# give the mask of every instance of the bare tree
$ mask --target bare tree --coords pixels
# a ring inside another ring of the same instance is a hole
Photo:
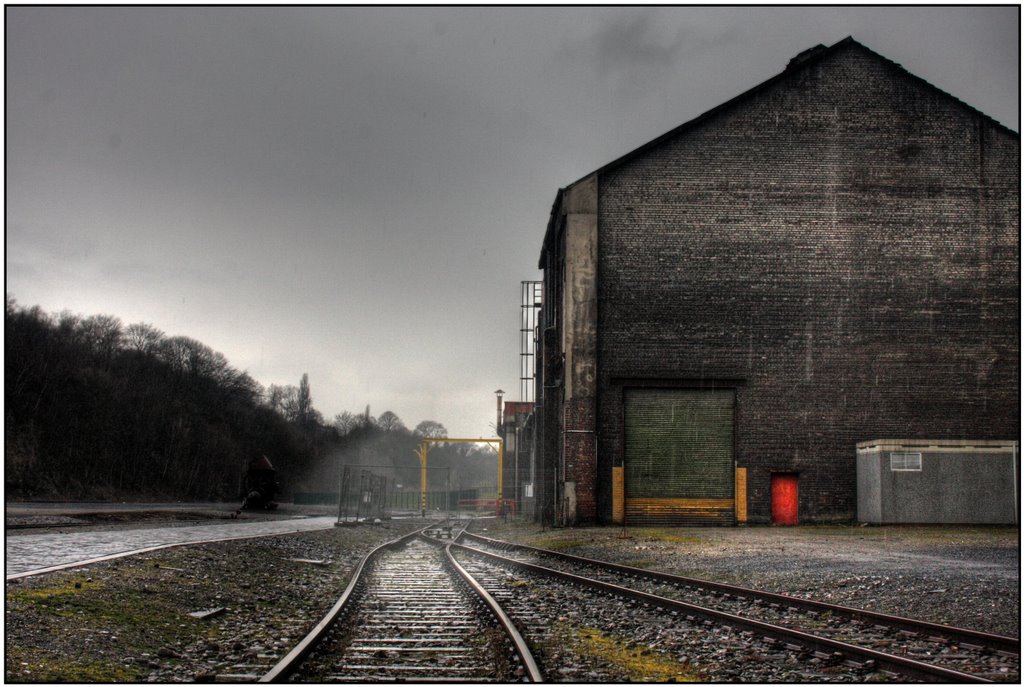
[[[82,338],[93,354],[108,363],[120,348],[123,337],[123,329],[120,319],[109,315],[94,315],[83,320],[78,324]]]
[[[142,353],[152,353],[165,337],[165,333],[153,326],[145,323],[137,323],[128,326],[125,331],[124,340],[125,347],[129,350],[136,351]]]
[[[175,336],[162,341],[157,353],[159,357],[169,364],[176,371],[186,374],[198,372],[199,342],[184,336]]]
[[[347,411],[343,411],[335,416],[334,421],[334,426],[340,435],[344,436],[362,424],[362,415],[357,416]]]
[[[296,417],[296,413],[298,394],[298,390],[295,386],[289,385],[281,385],[271,384],[267,391],[267,405],[287,420],[292,420]]]
[[[377,418],[376,423],[379,428],[386,432],[406,431],[405,425],[395,413],[391,411],[386,411]]]
[[[413,432],[414,435],[425,438],[447,438],[448,434],[446,429],[440,422],[426,420],[419,423]]]

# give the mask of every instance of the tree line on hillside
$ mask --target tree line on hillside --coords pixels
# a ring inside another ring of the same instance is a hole
[[[414,447],[423,436],[447,436],[442,424],[424,420],[411,432],[390,410],[375,419],[368,413],[340,413],[328,423],[315,408],[307,375],[295,386],[261,385],[244,372],[234,369],[224,356],[200,342],[184,336],[169,336],[149,324],[125,324],[110,315],[47,314],[38,307],[22,307],[8,294],[5,305],[5,487],[8,498],[161,498],[195,500],[233,500],[241,495],[246,467],[254,459],[265,454],[276,467],[286,493],[333,484],[342,463],[417,466]],[[437,466],[466,464],[465,482],[487,478],[477,469],[479,449],[450,447],[430,453]]]

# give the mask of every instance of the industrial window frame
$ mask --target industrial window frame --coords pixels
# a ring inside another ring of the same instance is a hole
[[[922,454],[919,452],[890,452],[890,470],[894,472],[920,472],[922,469]]]

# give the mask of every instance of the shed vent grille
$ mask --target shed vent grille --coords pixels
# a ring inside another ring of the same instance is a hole
[[[912,453],[898,453],[894,452],[890,454],[890,465],[891,471],[921,471],[922,467],[922,454],[918,452]]]

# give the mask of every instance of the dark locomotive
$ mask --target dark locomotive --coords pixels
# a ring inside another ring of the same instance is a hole
[[[273,500],[280,488],[276,478],[277,472],[266,456],[262,456],[250,463],[246,476],[246,490],[240,510],[272,510],[277,508],[278,503]]]

